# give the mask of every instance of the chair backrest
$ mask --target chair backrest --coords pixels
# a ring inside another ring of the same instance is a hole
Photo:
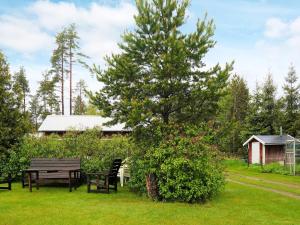
[[[122,160],[120,159],[115,159],[113,162],[111,167],[109,171],[110,176],[114,176],[116,177],[118,173],[120,167],[122,163]]]
[[[33,169],[39,169],[48,168],[60,170],[67,169],[74,170],[79,169],[81,168],[81,164],[80,159],[76,158],[66,158],[62,159],[52,158],[33,158],[31,161],[30,168]]]

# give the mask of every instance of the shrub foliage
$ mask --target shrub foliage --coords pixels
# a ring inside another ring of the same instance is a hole
[[[69,133],[64,136],[50,135],[51,136],[38,137],[28,136],[24,138],[18,150],[12,152],[9,163],[6,169],[16,175],[20,172],[19,171],[28,167],[31,159],[36,157],[57,158],[81,158],[83,172],[95,172],[109,167],[113,159],[118,158],[124,159],[130,156],[131,152],[134,147],[134,145],[130,142],[128,137],[120,136],[114,136],[108,139],[106,138],[100,138],[98,130],[90,130],[81,134]]]
[[[150,190],[158,193],[149,193],[157,197],[158,200],[170,201],[197,202],[204,202],[210,199],[217,194],[224,186],[223,164],[221,162],[221,157],[217,149],[213,146],[208,144],[205,136],[198,137],[194,135],[188,134],[183,135],[177,133],[166,138],[157,145],[147,149],[143,157],[141,152],[135,153],[132,162],[132,172],[130,184],[131,188],[135,191],[143,192],[147,192],[146,185],[147,181],[146,177],[150,174],[154,176],[154,179],[157,183],[157,190]]]

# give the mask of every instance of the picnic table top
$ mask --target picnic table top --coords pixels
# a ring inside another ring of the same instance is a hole
[[[26,172],[44,171],[80,171],[80,168],[76,167],[32,167],[28,169],[23,170]]]

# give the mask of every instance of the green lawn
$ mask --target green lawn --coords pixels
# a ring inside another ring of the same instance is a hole
[[[119,193],[105,194],[87,194],[85,185],[81,187],[76,191],[69,193],[67,188],[41,187],[38,191],[34,189],[31,194],[27,189],[22,189],[19,183],[13,184],[13,191],[0,191],[0,224],[24,224],[28,225],[41,224],[101,224],[105,225],[114,224],[135,224],[139,225],[148,224],[178,225],[189,224],[210,224],[215,225],[222,224],[226,225],[259,224],[286,224],[290,225],[295,224],[300,224],[300,200],[282,196],[282,195],[246,186],[228,182],[225,189],[217,198],[206,204],[160,203],[153,202],[144,197],[141,197],[129,192],[126,188],[119,188]],[[288,182],[300,184],[299,180],[288,176],[279,175],[280,181],[284,180]],[[272,176],[272,180],[277,179]],[[235,172],[240,171],[244,170],[235,170]],[[261,174],[256,173],[257,177]]]

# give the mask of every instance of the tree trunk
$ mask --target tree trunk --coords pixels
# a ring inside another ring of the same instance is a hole
[[[69,67],[70,72],[69,70],[70,76],[70,115],[72,115],[72,52],[71,45],[70,43],[69,54],[69,63],[70,69]]]
[[[151,173],[146,176],[146,185],[149,198],[153,199],[154,200],[158,199],[158,189],[157,178],[156,174]]]
[[[62,115],[64,115],[64,56],[63,51],[62,49],[61,64],[62,67],[61,72],[61,103],[62,111]]]

